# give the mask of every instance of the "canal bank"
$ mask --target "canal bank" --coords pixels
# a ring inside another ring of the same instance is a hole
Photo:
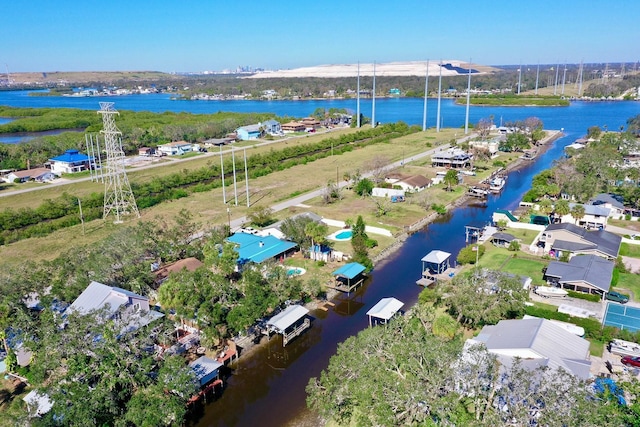
[[[335,306],[328,311],[314,310],[310,313],[314,319],[312,327],[304,334],[283,348],[279,339],[273,339],[255,347],[235,364],[227,381],[227,387],[217,401],[208,404],[200,414],[196,414],[194,424],[198,426],[251,425],[279,426],[286,425],[323,425],[316,415],[307,409],[305,388],[310,378],[318,376],[327,365],[330,357],[336,352],[338,344],[367,327],[366,311],[382,298],[395,297],[410,307],[416,303],[421,288],[414,283],[421,275],[420,258],[433,249],[440,249],[456,255],[465,244],[464,224],[490,221],[492,212],[498,208],[509,208],[518,203],[531,184],[531,178],[562,154],[564,147],[559,144],[563,134],[556,132],[534,160],[514,162],[508,169],[508,183],[502,194],[491,194],[484,205],[468,204],[465,196],[450,205],[445,215],[432,215],[415,224],[414,228],[429,224],[416,231],[405,231],[395,243],[376,258],[376,267],[362,287],[350,295],[337,294],[333,300]]]

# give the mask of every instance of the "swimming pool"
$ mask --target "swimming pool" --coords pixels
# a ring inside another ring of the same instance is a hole
[[[298,267],[288,267],[286,271],[287,276],[298,276],[302,275],[306,273],[306,271],[304,268]]]
[[[349,230],[340,230],[336,232],[335,232],[328,236],[329,239],[337,241],[347,241],[351,239],[352,237],[352,230],[348,229]]]

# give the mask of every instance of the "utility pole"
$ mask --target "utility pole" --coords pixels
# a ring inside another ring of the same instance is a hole
[[[250,207],[249,192],[249,180],[247,164],[246,147],[244,149],[244,163],[245,175],[246,191],[247,207]]]
[[[426,74],[425,83],[424,106],[423,111],[423,123],[422,130],[426,132],[427,126],[427,109],[428,93],[428,89],[429,67],[429,60],[427,60]]]
[[[468,133],[469,123],[470,101],[470,94],[471,72],[471,57],[469,63],[468,78],[467,95],[465,123],[465,135],[469,134]]]
[[[441,93],[442,71],[442,61],[441,59],[439,66],[439,76],[438,91],[437,112],[437,119],[436,132],[440,132],[440,122],[441,100]]]
[[[223,203],[225,204],[227,203],[226,196],[225,180],[224,171],[224,164],[222,154],[222,143],[220,146],[220,152],[221,172],[221,176],[223,195]]]
[[[375,77],[376,77],[375,72],[375,68],[376,64],[374,60],[373,65],[373,74],[372,95],[372,128],[376,128],[375,107],[376,92]]]
[[[357,112],[356,110],[357,118],[357,128],[361,128],[361,121],[360,114],[361,116],[360,109],[360,65],[358,60],[357,71]]]

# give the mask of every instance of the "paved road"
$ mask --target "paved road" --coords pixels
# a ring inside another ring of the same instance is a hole
[[[62,179],[59,181],[28,188],[0,192],[0,197],[4,197],[14,195],[44,190],[55,187],[73,184],[80,182],[90,181],[92,177],[85,177],[76,179]],[[237,147],[226,148],[222,150],[222,154],[227,154],[233,151],[239,151],[245,149],[254,149],[252,148],[278,143],[292,139],[305,138],[306,136],[296,136],[270,141],[265,141],[244,147]],[[185,158],[167,157],[162,158],[177,163],[187,162],[208,157],[220,156],[220,149],[211,149],[213,150],[197,156]],[[127,168],[127,172],[132,172],[166,166],[168,162],[158,162],[147,165]],[[329,133],[342,128],[336,128],[330,130],[320,131],[315,134]]]

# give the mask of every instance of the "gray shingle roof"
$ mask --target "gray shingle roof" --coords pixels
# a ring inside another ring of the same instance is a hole
[[[557,277],[561,283],[568,282],[577,282],[582,281],[606,292],[609,291],[614,267],[614,263],[601,257],[594,255],[582,255],[573,257],[568,263],[553,261],[549,263],[546,272],[547,276]]]
[[[498,233],[495,233],[491,236],[493,240],[500,240],[508,242],[510,242],[517,239],[514,236],[508,233],[496,232]]]
[[[547,227],[545,231],[551,231],[564,230],[574,234],[582,238],[585,244],[591,243],[597,246],[597,250],[610,257],[617,258],[619,251],[622,239],[621,237],[613,233],[604,230],[590,231],[570,223],[560,223],[558,224],[552,224]]]

